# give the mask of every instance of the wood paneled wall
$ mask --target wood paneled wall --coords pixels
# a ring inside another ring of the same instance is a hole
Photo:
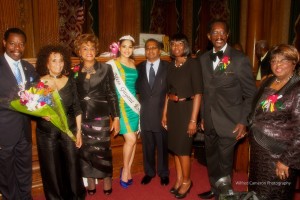
[[[139,42],[140,24],[140,0],[125,0],[127,1],[119,0],[109,0],[111,1],[103,0],[99,0],[99,30],[100,50],[105,51],[110,51],[109,46],[112,42],[117,41],[121,36],[126,35],[131,35],[135,40],[137,45]]]

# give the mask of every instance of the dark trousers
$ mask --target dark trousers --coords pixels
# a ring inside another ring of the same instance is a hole
[[[234,148],[236,143],[236,139],[234,138],[229,138],[219,137],[215,129],[210,129],[212,130],[205,134],[205,145],[207,164],[209,179],[212,189],[216,194],[218,194],[217,187],[216,189],[215,183],[221,178],[226,176],[230,176],[231,178],[232,171],[234,152]]]
[[[78,154],[78,150],[75,146],[75,143],[65,134],[57,130],[53,129],[50,131],[43,131],[37,128],[37,142],[39,159],[44,191],[45,196],[47,200],[74,200],[85,199],[85,190],[82,179]]]
[[[0,153],[0,192],[3,196],[3,200],[28,200],[32,199],[31,195],[32,181],[32,147],[31,143],[24,137],[23,133],[17,144],[9,146],[1,146]]]
[[[162,130],[161,132],[143,131],[141,132],[142,146],[143,153],[144,171],[146,175],[153,177],[156,175],[156,170],[155,153],[157,149],[157,172],[158,176],[163,177],[168,177],[169,175],[168,162],[168,153],[167,138],[167,134],[166,132]]]

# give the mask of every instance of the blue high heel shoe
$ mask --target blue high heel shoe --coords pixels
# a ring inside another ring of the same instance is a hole
[[[122,174],[123,168],[121,168],[120,171],[120,183],[121,187],[124,187],[122,188],[127,189],[129,185],[129,181],[127,182],[123,181],[122,178]],[[131,183],[132,185],[132,182]]]
[[[133,179],[128,179],[128,180],[127,184],[130,185],[134,184],[133,183]]]

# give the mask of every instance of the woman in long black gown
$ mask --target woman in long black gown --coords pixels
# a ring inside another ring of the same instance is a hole
[[[110,135],[110,131],[114,131],[115,136],[120,131],[119,118],[119,111],[117,98],[114,83],[113,73],[110,65],[98,62],[94,59],[98,51],[98,39],[95,35],[89,34],[82,34],[75,40],[75,50],[77,54],[81,59],[81,63],[73,68],[74,73],[72,75],[76,80],[81,107],[83,111],[82,133],[83,135],[83,145],[80,152],[81,156],[83,177],[88,177],[88,194],[92,195],[96,192],[95,179],[99,178],[103,178],[103,192],[107,195],[111,194],[112,190],[111,178],[112,176],[112,156]],[[110,116],[113,119],[111,129],[110,126]]]
[[[37,141],[38,153],[43,184],[44,192],[46,199],[61,200],[70,199],[74,200],[85,199],[85,190],[82,181],[78,156],[78,148],[80,148],[82,144],[81,131],[81,119],[82,113],[77,95],[76,85],[73,79],[63,75],[71,65],[70,57],[64,48],[60,46],[49,45],[42,48],[37,57],[37,72],[42,76],[41,80],[47,85],[53,89],[58,90],[64,106],[68,121],[69,127],[76,137],[76,142],[72,141],[70,137],[63,133],[51,123],[47,117],[37,119]]]

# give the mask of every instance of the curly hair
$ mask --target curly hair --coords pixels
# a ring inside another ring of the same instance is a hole
[[[93,34],[82,34],[78,36],[74,42],[74,46],[75,50],[74,50],[78,57],[79,55],[79,51],[82,44],[85,43],[91,42],[91,43],[95,44],[96,54],[96,56],[99,52],[99,39]]]
[[[71,61],[70,54],[64,46],[60,45],[48,45],[43,47],[42,47],[37,55],[36,69],[39,75],[42,76],[49,74],[48,67],[47,69],[47,64],[49,60],[50,55],[53,53],[58,53],[62,55],[64,62],[64,66],[62,72],[64,75],[68,75],[71,69]]]

